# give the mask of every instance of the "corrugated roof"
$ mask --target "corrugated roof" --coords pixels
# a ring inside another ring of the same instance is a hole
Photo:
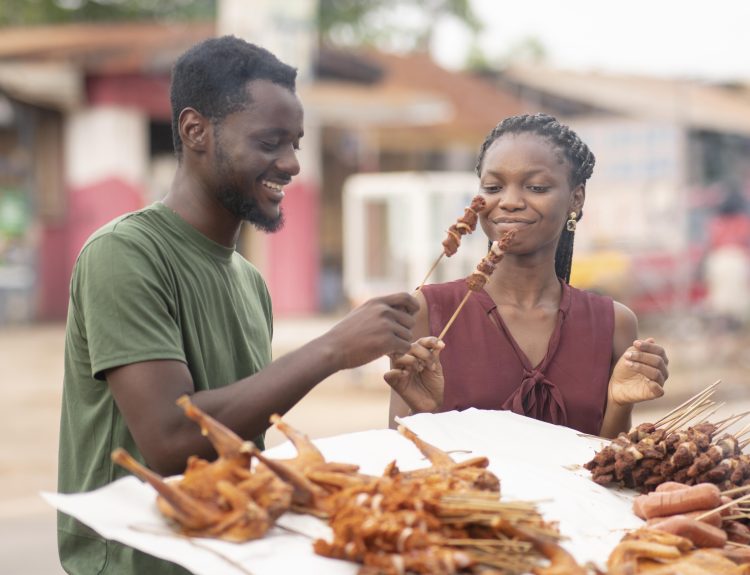
[[[693,128],[746,135],[750,135],[750,99],[745,92],[689,80],[671,79],[665,78],[580,72],[536,66],[515,66],[504,70],[503,76],[514,83],[628,116],[673,122]]]
[[[87,72],[109,73],[140,72],[147,71],[157,72],[168,71],[175,59],[190,46],[215,34],[215,22],[169,23],[136,22],[132,23],[88,23],[34,27],[0,28],[0,61],[7,60],[34,62],[64,61],[78,66]]]
[[[438,143],[465,141],[474,147],[504,117],[524,112],[522,101],[510,93],[494,85],[489,81],[470,73],[444,69],[436,63],[425,53],[399,55],[370,51],[362,54],[368,59],[378,64],[384,71],[382,82],[377,86],[384,89],[395,86],[433,94],[437,98],[443,98],[450,102],[452,109],[451,117],[432,125],[406,129],[396,126],[391,127],[392,136],[397,136],[404,142],[415,136],[414,130],[420,131],[420,138],[429,135]]]

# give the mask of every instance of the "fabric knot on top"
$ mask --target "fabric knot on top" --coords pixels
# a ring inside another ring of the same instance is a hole
[[[564,400],[558,388],[546,378],[545,374],[539,369],[525,369],[522,383],[503,405],[502,408],[518,414],[559,425],[567,425],[567,413]]]

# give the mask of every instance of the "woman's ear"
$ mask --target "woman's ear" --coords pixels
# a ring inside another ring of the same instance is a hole
[[[570,207],[570,211],[574,211],[578,216],[582,211],[585,200],[585,184],[579,184],[573,191],[571,197]]]
[[[208,145],[208,140],[210,136],[209,123],[208,119],[193,108],[184,108],[180,114],[178,123],[180,136],[184,146],[197,153],[201,153],[205,152]]]

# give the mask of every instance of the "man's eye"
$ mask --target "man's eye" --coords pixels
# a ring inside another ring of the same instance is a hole
[[[259,142],[261,143],[262,148],[268,151],[272,151],[278,148],[279,144],[278,142],[263,141]]]

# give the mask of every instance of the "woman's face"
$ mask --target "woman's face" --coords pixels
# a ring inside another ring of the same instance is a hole
[[[547,139],[534,133],[505,134],[494,142],[485,153],[480,176],[480,191],[488,205],[480,216],[481,227],[490,240],[498,240],[505,231],[515,230],[514,243],[510,252],[518,254],[550,249],[554,252],[559,237],[571,211],[580,212],[584,198],[584,188],[582,184],[571,190],[569,179],[571,166],[569,162],[559,150]]]

